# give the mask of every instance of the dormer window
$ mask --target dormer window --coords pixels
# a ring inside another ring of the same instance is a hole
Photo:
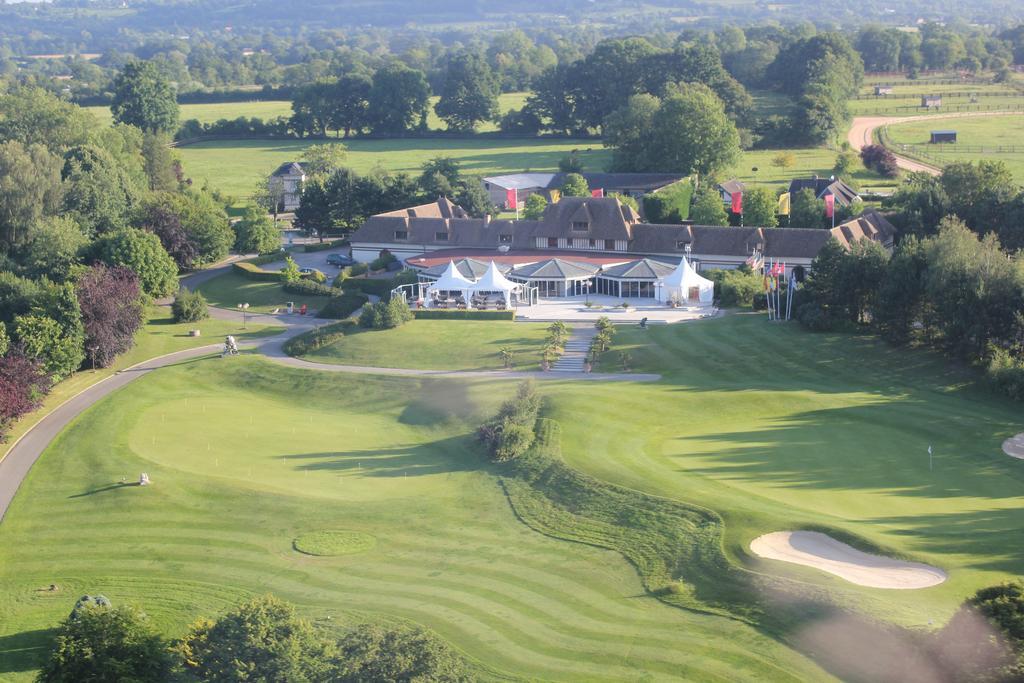
[[[449,237],[448,232],[435,232],[435,241],[448,241]]]
[[[681,251],[686,249],[686,248],[689,244],[689,242],[684,240],[677,240],[676,243],[676,249]]]
[[[575,232],[587,232],[589,229],[589,223],[582,221],[573,221],[571,224],[571,230]]]
[[[394,234],[394,240],[408,240],[408,231],[404,230],[396,230]]]
[[[513,234],[499,234],[499,243],[508,244],[512,243],[513,239]]]

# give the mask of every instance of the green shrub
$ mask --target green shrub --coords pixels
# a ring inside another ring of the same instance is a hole
[[[395,287],[406,284],[413,284],[418,280],[415,271],[409,270],[399,272],[395,277],[389,279],[369,278],[351,278],[344,281],[344,287],[347,289],[355,289],[369,295],[374,295],[383,298],[388,296]]]
[[[352,277],[364,275],[369,271],[369,266],[365,263],[356,263],[349,267],[349,272]]]
[[[263,265],[277,261],[282,260],[286,254],[285,250],[282,248],[272,253],[263,254],[245,261],[245,263],[256,265]]]
[[[397,261],[397,258],[387,250],[383,250],[380,256],[369,264],[369,269],[375,271],[384,269],[391,263]]]
[[[763,276],[747,270],[735,269],[733,270],[712,270],[707,272],[707,277],[715,282],[715,296],[719,306],[724,308],[743,307],[753,307],[756,294],[763,293],[764,287]]]
[[[1024,400],[1024,358],[1016,358],[1004,349],[998,349],[993,352],[987,371],[989,379],[998,391],[1016,400]]]
[[[241,274],[250,280],[261,281],[272,281],[279,282],[283,280],[283,273],[274,271],[268,271],[263,269],[251,262],[235,262],[232,267],[235,272]]]
[[[317,283],[322,284],[326,283],[327,278],[325,274],[321,271],[314,268],[311,273],[302,274],[302,279],[310,281]]]
[[[207,301],[200,292],[192,291],[183,287],[178,292],[172,304],[172,314],[175,322],[196,322],[209,317]]]
[[[322,327],[297,336],[287,341],[284,346],[284,350],[288,355],[299,357],[304,356],[318,349],[336,342],[355,329],[355,322],[347,319],[343,321]]]
[[[284,291],[294,294],[308,296],[325,296],[332,297],[341,295],[341,290],[327,285],[318,283],[311,280],[302,279],[292,282],[286,282],[283,286]]]
[[[515,310],[493,311],[446,309],[420,309],[412,311],[415,319],[485,320],[506,321],[511,321],[515,319]]]
[[[531,379],[520,383],[515,397],[503,403],[496,415],[481,426],[477,433],[478,438],[487,448],[494,460],[502,462],[512,460],[526,452],[534,442],[536,424],[543,401],[536,390],[535,384]]]
[[[356,292],[345,291],[342,295],[331,297],[325,305],[321,307],[317,314],[319,318],[338,319],[342,319],[347,318],[362,307],[368,300],[366,296]]]
[[[381,300],[371,304],[365,304],[359,318],[359,325],[368,329],[391,329],[396,328],[413,319],[413,314],[406,302],[401,298],[397,297],[387,301]]]
[[[689,217],[689,213],[693,186],[689,179],[684,179],[648,194],[643,197],[644,214],[647,221],[653,223],[661,223],[680,224]]]

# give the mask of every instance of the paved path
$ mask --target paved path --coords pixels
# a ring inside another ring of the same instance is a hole
[[[905,117],[855,117],[848,135],[848,141],[853,149],[859,151],[865,146],[874,144],[873,133],[877,128],[892,124],[925,120],[987,116],[1020,115],[1020,112],[964,112],[944,114],[911,116]],[[901,156],[896,154],[897,165],[902,169],[913,172],[924,172],[933,175],[941,174],[941,168]]]

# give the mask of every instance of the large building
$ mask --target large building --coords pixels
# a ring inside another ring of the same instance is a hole
[[[304,170],[301,164],[297,162],[286,162],[277,168],[268,179],[268,188],[272,196],[278,199],[278,210],[288,212],[293,211],[299,207],[301,195],[306,178]]]
[[[453,261],[497,262],[522,279],[544,280],[542,297],[579,294],[582,286],[574,283],[593,279],[599,270],[610,279],[636,281],[627,290],[648,291],[641,282],[654,281],[660,274],[659,264],[677,265],[682,256],[688,256],[696,269],[735,268],[746,263],[756,267],[766,260],[781,262],[801,275],[831,236],[847,246],[858,239],[870,239],[891,248],[894,228],[880,213],[872,210],[831,230],[653,224],[641,222],[637,213],[614,198],[568,197],[548,206],[540,220],[498,220],[468,217],[464,210],[443,197],[436,202],[370,217],[351,237],[353,257],[359,261],[372,261],[385,249],[415,269],[425,272]]]

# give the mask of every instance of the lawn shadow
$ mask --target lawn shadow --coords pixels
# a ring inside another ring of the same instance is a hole
[[[466,450],[466,437],[459,436],[432,442],[392,448],[355,450],[281,455],[276,458],[293,463],[295,470],[322,471],[357,474],[370,477],[394,477],[421,476],[477,470],[485,466],[484,460]]]
[[[28,671],[39,667],[47,654],[51,643],[57,632],[56,628],[25,631],[0,637],[0,674],[16,673]]]
[[[111,484],[73,495],[68,496],[69,499],[75,499],[94,495],[127,487],[135,487],[139,486],[138,482],[129,482],[125,481]]]

